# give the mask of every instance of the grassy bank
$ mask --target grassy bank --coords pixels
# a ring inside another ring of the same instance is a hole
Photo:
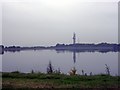
[[[28,89],[33,88],[118,88],[118,84],[120,86],[118,78],[120,77],[115,76],[103,75],[99,75],[87,76],[75,75],[71,76],[62,74],[51,74],[35,73],[26,73],[28,74],[22,73],[4,73],[2,74],[3,82],[2,80],[3,89],[8,88],[30,88]]]

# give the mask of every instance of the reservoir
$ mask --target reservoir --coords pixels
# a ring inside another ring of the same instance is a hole
[[[50,61],[51,61],[52,65],[54,69],[54,70],[58,70],[58,68],[60,69],[62,73],[67,74],[74,66],[76,69],[78,74],[82,74],[82,70],[89,75],[91,71],[94,74],[105,74],[106,72],[106,67],[105,65],[106,63],[108,67],[109,65],[111,75],[116,76],[114,75],[118,75],[118,52],[108,52],[104,53],[100,52],[83,52],[65,51],[47,50],[23,50],[25,51],[15,52],[5,52],[2,56],[2,71],[4,72],[21,71],[19,72],[30,73],[33,69],[35,72],[39,72],[46,73],[47,69],[47,67]]]

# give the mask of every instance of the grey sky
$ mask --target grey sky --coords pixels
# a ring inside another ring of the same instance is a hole
[[[64,43],[69,44],[67,43],[72,43],[72,38],[73,32],[75,32],[77,36],[77,41],[79,41],[79,43],[101,43],[99,42],[117,43],[118,41],[118,9],[117,2],[80,2],[80,0],[41,0],[38,2],[12,2],[8,3],[8,2],[2,4],[2,22],[3,40],[3,44],[6,45],[20,45],[24,46],[43,45],[47,46],[51,45],[55,45],[57,43]]]

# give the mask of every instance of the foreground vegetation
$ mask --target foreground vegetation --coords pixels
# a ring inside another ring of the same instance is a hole
[[[33,89],[54,89],[59,88],[59,89],[63,88],[72,89],[77,89],[86,90],[91,88],[93,90],[118,90],[118,89],[120,86],[120,76],[111,76],[110,71],[109,65],[105,64],[106,67],[105,68],[106,74],[94,75],[93,75],[91,71],[89,77],[84,71],[83,69],[82,71],[82,75],[80,75],[76,74],[76,70],[77,71],[75,67],[73,67],[69,73],[69,75],[63,74],[61,72],[60,68],[56,69],[58,70],[53,69],[53,67],[51,62],[50,60],[47,69],[47,74],[38,72],[34,72],[34,70],[31,71],[31,73],[22,73],[18,71],[11,72],[3,72],[2,75],[2,83],[3,89],[20,89],[24,90]]]
[[[97,88],[97,89],[101,88],[103,90],[103,87],[106,90],[106,88],[108,88],[112,90],[112,88],[116,89],[117,90],[117,89],[120,85],[119,82],[120,84],[119,77],[117,76],[112,76],[103,74],[99,75],[86,76],[84,75],[73,75],[69,76],[71,75],[58,74],[52,73],[52,74],[36,73],[24,73],[16,72],[12,72],[10,73],[4,73],[2,74],[2,78],[3,82],[2,80],[3,89],[21,88],[25,89],[24,88],[30,89],[37,88],[50,88],[48,89],[53,88],[51,89],[56,88],[95,88],[93,89]]]

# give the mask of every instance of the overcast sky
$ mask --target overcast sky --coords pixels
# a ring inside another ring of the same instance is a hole
[[[67,44],[72,43],[72,38],[73,32],[75,32],[77,37],[77,42],[82,43],[101,43],[99,42],[117,43],[118,41],[118,6],[117,2],[82,2],[79,0],[39,0],[39,2],[29,2],[24,2],[6,2],[2,4],[2,18],[3,44],[6,45],[17,45],[26,46],[43,45],[47,46],[51,45],[55,45],[57,43],[63,43]]]

